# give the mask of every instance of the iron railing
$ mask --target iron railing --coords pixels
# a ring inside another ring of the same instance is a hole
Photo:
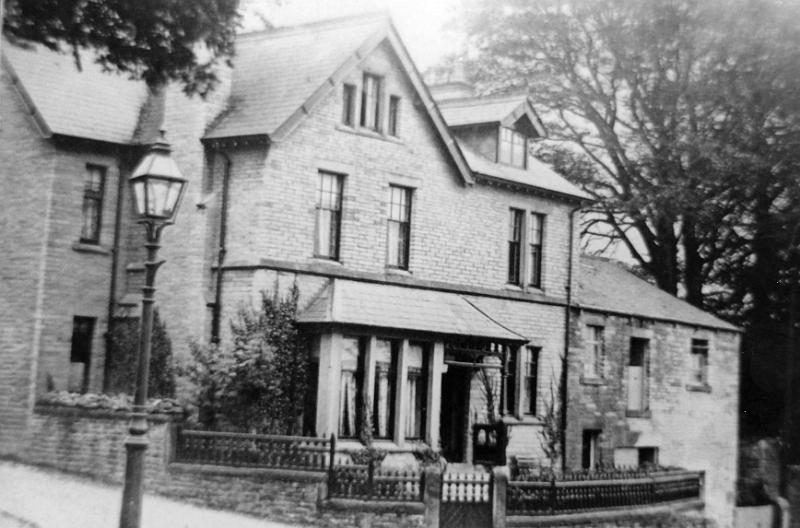
[[[239,467],[266,468],[323,472],[328,470],[332,457],[331,453],[335,452],[335,437],[323,438],[251,434],[178,429],[176,435],[175,462],[217,465]]]
[[[374,464],[358,465],[334,465],[330,470],[328,491],[331,498],[342,498],[375,501],[400,502],[423,502],[423,475],[420,471],[386,468],[375,468]]]
[[[548,480],[509,481],[507,496],[507,515],[548,515],[647,505],[680,500],[696,499],[701,497],[704,473],[700,472],[676,471],[651,472],[633,472],[636,476],[615,473],[611,478],[601,479],[591,479],[589,474],[578,474],[559,476],[550,476]]]

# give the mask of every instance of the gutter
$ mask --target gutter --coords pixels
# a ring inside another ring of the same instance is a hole
[[[111,342],[112,320],[114,315],[115,301],[117,285],[117,271],[119,259],[119,243],[121,227],[120,225],[121,221],[125,180],[123,176],[122,164],[118,161],[117,166],[117,193],[114,228],[111,255],[111,273],[107,311],[107,323],[105,337],[105,352],[103,384],[103,393],[107,392],[108,388],[109,370],[108,372],[109,361],[108,361],[111,348]]]
[[[220,330],[221,308],[223,281],[223,266],[226,254],[227,222],[229,199],[229,188],[230,176],[233,163],[230,157],[225,151],[219,150],[214,150],[215,154],[221,155],[225,161],[225,166],[223,174],[221,205],[219,231],[219,246],[217,256],[217,261],[215,281],[215,296],[213,306],[213,311],[211,329],[211,342],[217,344],[220,340]]]
[[[568,379],[571,316],[572,300],[572,290],[574,253],[574,215],[583,207],[583,203],[570,211],[569,216],[569,245],[568,268],[566,286],[566,300],[564,326],[564,349],[562,357],[562,368],[560,384],[559,397],[561,401],[560,412],[560,435],[561,459],[562,471],[565,472],[567,466],[566,455],[568,391],[567,387]]]

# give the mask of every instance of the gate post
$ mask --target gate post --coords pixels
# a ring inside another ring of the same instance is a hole
[[[492,470],[493,483],[492,490],[492,528],[506,528],[507,491],[510,474],[508,466],[495,466]]]
[[[425,469],[424,474],[424,493],[425,517],[424,515],[425,528],[439,528],[442,479],[442,469],[437,466],[430,466]]]

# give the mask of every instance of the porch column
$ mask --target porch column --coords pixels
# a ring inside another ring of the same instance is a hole
[[[404,446],[407,406],[407,378],[409,347],[409,341],[403,338],[397,361],[396,395],[395,408],[394,441],[400,447]]]
[[[364,366],[362,396],[365,405],[367,405],[371,412],[374,408],[373,404],[375,381],[375,362],[376,347],[377,336],[371,336],[366,339]],[[375,425],[376,416],[372,416],[372,424]]]
[[[429,373],[427,383],[427,412],[425,428],[426,434],[426,442],[433,450],[438,451],[440,448],[439,442],[441,403],[441,381],[443,372],[444,360],[444,342],[438,341],[434,343],[429,360]]]
[[[318,436],[327,437],[333,433],[338,435],[338,426],[340,390],[342,335],[337,333],[331,334],[321,334],[319,342],[319,364],[317,402],[316,428]]]

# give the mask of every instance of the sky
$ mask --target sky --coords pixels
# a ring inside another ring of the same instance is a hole
[[[446,54],[458,51],[458,40],[452,32],[448,35],[448,28],[452,26],[453,13],[457,12],[458,0],[243,0],[242,5],[247,14],[244,21],[245,29],[258,29],[259,19],[252,13],[261,13],[275,25],[289,25],[365,12],[388,11],[402,39],[420,71],[434,64]]]

